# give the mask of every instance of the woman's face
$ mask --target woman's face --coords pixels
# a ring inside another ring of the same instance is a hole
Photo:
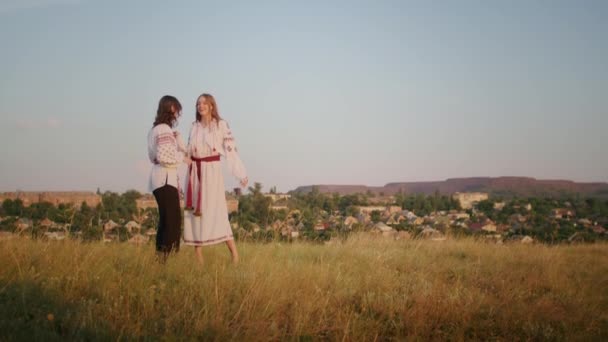
[[[173,114],[174,112],[174,116],[177,121],[181,115],[181,111],[179,110],[174,106],[171,107]]]
[[[199,113],[206,116],[207,114],[208,116],[211,112],[211,104],[208,102],[207,101],[205,97],[202,96],[198,98],[197,103],[197,109],[198,113]]]

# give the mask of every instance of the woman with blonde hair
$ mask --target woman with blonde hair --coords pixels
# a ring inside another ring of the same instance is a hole
[[[203,94],[198,97],[196,105],[196,119],[192,125],[186,150],[192,161],[188,170],[186,193],[186,209],[184,215],[184,244],[194,246],[198,262],[203,263],[202,246],[211,245],[225,242],[231,254],[233,263],[237,263],[239,258],[229,221],[225,195],[225,188],[220,158],[224,156],[231,174],[238,179],[242,187],[246,187],[248,182],[246,170],[238,154],[234,138],[227,122],[220,117],[217,105],[213,96],[209,94]]]

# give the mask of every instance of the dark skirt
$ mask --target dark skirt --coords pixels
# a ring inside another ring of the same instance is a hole
[[[182,220],[178,189],[168,184],[154,190],[153,194],[157,202],[159,214],[159,221],[156,239],[156,250],[166,255],[172,252],[177,252],[179,248],[181,236],[181,226]]]

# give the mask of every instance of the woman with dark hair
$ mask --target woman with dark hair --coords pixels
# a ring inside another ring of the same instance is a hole
[[[228,217],[222,168],[220,162],[220,156],[224,157],[232,174],[239,180],[242,187],[246,187],[248,182],[246,170],[237,152],[234,139],[226,121],[220,118],[218,108],[214,97],[209,94],[203,94],[197,99],[196,110],[196,120],[192,125],[189,136],[187,151],[192,161],[189,168],[187,183],[186,208],[184,215],[184,244],[195,246],[195,252],[199,262],[203,263],[202,246],[225,242],[231,253],[233,263],[237,263],[239,258]]]
[[[180,160],[180,151],[185,152],[185,145],[180,135],[171,129],[177,125],[177,121],[181,114],[182,106],[175,97],[167,95],[160,99],[156,116],[153,126],[148,135],[148,156],[153,165],[150,177],[149,187],[157,202],[159,214],[159,221],[156,239],[156,248],[160,261],[164,262],[169,254],[179,250],[181,234],[181,211],[179,199],[179,183],[177,165],[183,161],[189,163],[189,160]]]

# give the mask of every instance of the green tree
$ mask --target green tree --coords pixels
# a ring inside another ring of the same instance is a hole
[[[249,189],[252,193],[252,202],[254,211],[253,216],[257,223],[264,226],[264,227],[268,226],[269,222],[270,211],[271,199],[263,195],[262,190],[262,183],[255,182],[253,188],[250,187]]]
[[[270,222],[274,222],[276,220],[284,221],[287,217],[287,210],[283,209],[279,209],[281,210],[271,210],[269,216],[270,216],[269,220]]]
[[[68,223],[72,223],[75,212],[75,208],[68,204],[60,203],[57,207],[57,209],[53,218],[52,218],[55,222],[64,224]]]
[[[441,197],[438,189],[436,189],[432,197],[430,197],[429,195],[428,200],[430,200],[432,209],[433,212],[437,212],[439,209],[440,205],[440,201]]]
[[[21,199],[14,199],[16,200],[9,199],[5,199],[2,205],[3,210],[6,215],[11,216],[20,216],[22,215],[24,211],[24,207],[23,203]]]
[[[337,204],[333,201],[333,198],[327,196],[323,196],[323,202],[322,206],[323,210],[324,210],[331,214],[338,208]]]
[[[120,197],[117,193],[106,191],[102,196],[101,204],[103,209],[102,212],[101,219],[105,221],[107,220],[120,221]]]
[[[74,214],[73,222],[71,228],[71,232],[75,232],[82,231],[91,227],[92,227],[94,218],[95,217],[95,213],[94,209],[90,207],[87,203],[83,201],[80,206],[80,210]]]
[[[403,191],[403,190],[400,189],[395,195],[394,197],[395,201],[395,205],[397,205],[403,207],[405,206],[405,197],[406,197]]]
[[[338,208],[342,213],[346,213],[347,209],[348,208],[352,208],[356,205],[358,205],[357,195],[347,195],[339,198],[338,203]]]
[[[249,194],[239,197],[239,207],[237,213],[233,217],[240,226],[249,231],[252,222],[264,227],[268,226],[271,216],[271,210],[270,208],[272,200],[268,197],[264,196],[262,192],[262,183],[256,182],[253,187],[248,187]]]
[[[487,217],[492,219],[493,218],[494,208],[494,203],[492,200],[488,199],[489,200],[484,200],[480,201],[476,204],[476,208],[481,212]]]
[[[136,201],[137,199],[141,198],[141,194],[135,190],[129,190],[121,195],[116,193],[107,191],[102,196],[102,203],[103,211],[101,217],[104,221],[110,219],[117,222],[122,222],[130,220],[136,215],[138,211]]]
[[[372,222],[376,223],[381,221],[381,212],[377,210],[373,210],[370,215]]]
[[[52,203],[48,202],[39,202],[31,204],[28,208],[24,208],[25,216],[33,219],[34,220],[41,220],[45,218],[50,218],[56,216],[56,208]]]

